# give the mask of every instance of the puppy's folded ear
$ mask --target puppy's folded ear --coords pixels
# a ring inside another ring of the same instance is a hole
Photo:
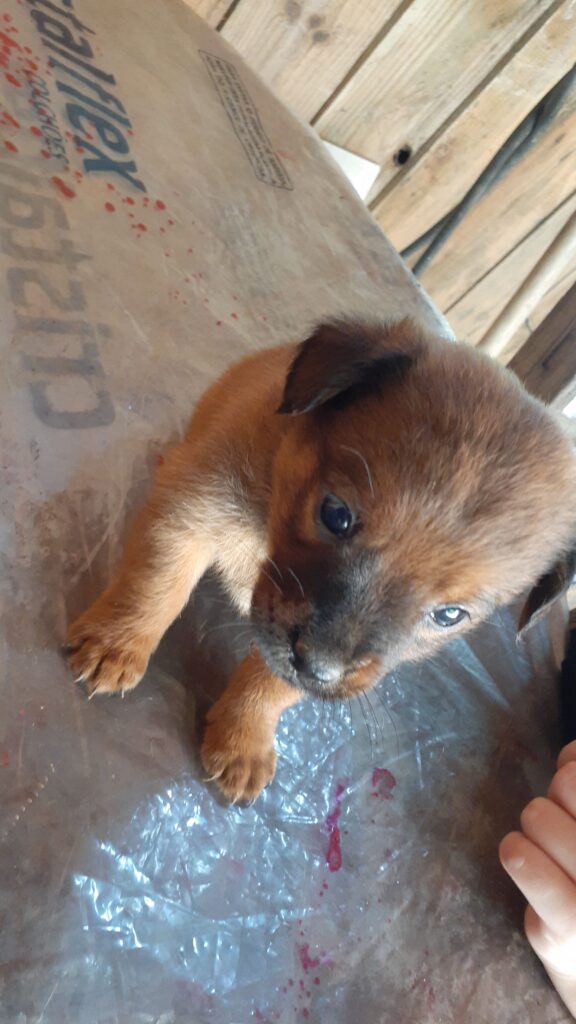
[[[522,639],[528,630],[544,616],[554,601],[562,595],[569,589],[576,574],[576,548],[559,560],[545,575],[544,574],[532,589],[521,612],[518,628],[518,639]]]
[[[320,324],[311,336],[301,344],[288,373],[282,402],[277,412],[285,414],[298,414],[307,412],[348,392],[350,399],[378,386],[387,379],[396,379],[414,362],[423,345],[423,337],[414,322],[405,320],[389,326],[381,326],[353,321],[337,320]]]

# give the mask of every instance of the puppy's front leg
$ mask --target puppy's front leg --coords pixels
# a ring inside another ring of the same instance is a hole
[[[190,451],[183,444],[169,453],[157,475],[152,495],[131,530],[119,570],[111,584],[88,610],[71,625],[67,633],[68,661],[78,681],[84,681],[93,692],[117,692],[135,687],[145,672],[149,659],[166,630],[183,608],[192,590],[213,559],[214,542],[203,525],[203,510],[193,481]]]
[[[232,801],[255,799],[274,776],[276,764],[274,745],[275,730],[281,713],[302,698],[302,694],[272,674],[256,650],[247,656],[235,671],[227,688],[208,713],[206,730],[201,751],[202,762],[211,780],[215,780],[225,796]]]

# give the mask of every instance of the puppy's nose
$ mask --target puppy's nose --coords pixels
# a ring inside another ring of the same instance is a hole
[[[324,654],[313,651],[303,640],[298,637],[292,641],[292,665],[298,673],[321,684],[330,684],[336,682],[341,676],[343,672],[342,664],[336,658],[332,658]]]

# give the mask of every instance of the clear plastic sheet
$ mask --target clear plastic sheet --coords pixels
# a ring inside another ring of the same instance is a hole
[[[222,687],[247,638],[210,578],[164,640],[141,686],[124,700],[87,700],[68,675],[59,650],[67,624],[103,587],[117,556],[126,519],[141,498],[161,444],[181,429],[201,389],[233,359],[252,347],[299,336],[313,319],[342,310],[416,315],[447,330],[309,130],[293,120],[233,53],[177,0],[87,0],[41,6],[4,0],[1,31],[0,302],[2,359],[0,532],[2,640],[0,747],[0,1024],[353,1024],[493,1024],[558,1024],[569,1020],[521,936],[522,903],[497,865],[496,845],[531,795],[546,786],[557,742],[556,671],[565,628],[562,609],[518,647],[511,609],[432,663],[405,668],[383,681],[368,702],[327,706],[310,701],[284,714],[278,735],[279,771],[270,789],[250,808],[225,807],[203,781],[196,751],[203,713]]]

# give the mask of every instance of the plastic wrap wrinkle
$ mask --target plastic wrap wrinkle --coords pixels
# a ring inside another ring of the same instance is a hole
[[[251,349],[301,336],[322,316],[354,312],[386,318],[409,314],[444,333],[450,332],[308,128],[295,121],[226,44],[178,0],[55,0],[51,5],[5,0],[0,13],[0,340],[3,364],[0,410],[0,611],[2,626],[0,756],[0,1024],[412,1024],[560,1024],[568,1019],[521,936],[522,902],[498,866],[495,848],[531,795],[546,788],[557,744],[556,673],[565,620],[561,609],[517,646],[514,611],[508,610],[436,661],[400,669],[362,702],[331,705],[309,701],[284,713],[277,738],[278,776],[251,807],[225,807],[202,777],[197,750],[202,719],[247,640],[214,580],[208,579],[163,641],[138,689],[123,699],[87,699],[68,674],[59,651],[67,622],[94,598],[113,572],[126,522],[145,493],[163,444],[181,431],[202,390],[233,360]]]

